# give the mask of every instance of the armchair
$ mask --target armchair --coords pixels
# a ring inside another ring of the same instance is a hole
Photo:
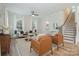
[[[61,33],[57,33],[53,38],[52,42],[56,44],[57,46],[57,50],[59,50],[59,45],[62,44],[63,44],[64,47],[64,39],[62,34]]]
[[[42,55],[50,50],[51,50],[51,54],[53,52],[52,49],[52,42],[51,37],[50,37],[47,35],[42,35],[44,36],[40,36],[37,41],[36,39],[31,41],[31,45],[30,52],[32,47],[34,51],[35,49],[35,53],[36,52],[40,55]]]

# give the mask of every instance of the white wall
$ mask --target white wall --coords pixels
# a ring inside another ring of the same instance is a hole
[[[32,17],[30,16],[24,16],[24,21],[23,19],[24,25],[24,31],[26,32],[27,31],[32,30]]]
[[[76,27],[76,43],[78,43],[79,41],[79,6],[77,6],[76,18],[76,24],[77,22]]]
[[[8,11],[8,17],[9,25],[8,23],[9,26],[11,35],[13,35],[15,30],[17,30],[17,29],[16,25],[18,20],[22,20],[23,26],[24,25],[23,21],[24,20],[24,16],[22,15],[17,14],[10,11]],[[23,31],[24,30],[24,26],[23,27]]]
[[[3,25],[5,27],[9,27],[8,18],[8,12],[6,8],[1,4],[0,5],[0,24],[3,28]],[[2,28],[5,34],[9,34],[9,30],[4,30],[6,29]]]
[[[10,33],[12,36],[16,27],[15,24],[16,26],[15,20],[16,22],[15,17],[15,15],[13,13],[9,12],[8,13],[8,17],[9,23]]]
[[[46,17],[43,18],[36,18],[37,21],[37,29],[39,33],[45,33],[46,31],[45,31],[46,24],[45,23],[47,21],[49,22],[49,31],[51,31],[54,30],[54,28],[53,25],[54,23],[57,23],[58,25],[61,26],[61,24],[63,24],[64,21],[64,10],[63,11],[59,11],[51,14],[52,14]],[[8,19],[9,19],[9,22],[8,24],[10,28],[11,31],[16,30],[16,20],[20,19],[18,17],[21,16],[20,18],[22,18],[23,19],[23,29],[25,33],[26,31],[28,31],[32,29],[32,22],[35,18],[32,18],[31,16],[23,16],[23,15],[18,15],[18,14],[15,14],[8,11],[7,11],[8,12],[8,15],[9,16]],[[3,24],[4,21],[1,20],[0,21]],[[5,19],[7,19],[6,17]],[[6,13],[7,14],[7,13]],[[3,17],[4,18],[4,17]],[[6,21],[5,22],[6,22]],[[7,23],[6,23],[7,24]]]
[[[14,30],[17,30],[16,26],[16,22],[19,20],[22,20],[23,30],[25,32],[31,30],[32,30],[32,17],[31,16],[27,16],[14,13],[10,11],[8,11],[8,17],[9,15],[8,19],[9,23],[10,32],[13,36],[14,32]]]
[[[39,31],[40,29],[41,33],[45,33],[45,26],[46,28],[45,24],[46,26],[45,22],[48,21],[49,23],[49,31],[53,31],[54,29],[53,24],[56,23],[60,26],[64,23],[65,19],[64,18],[64,9],[63,11],[59,11],[54,13],[51,14],[53,15],[50,15],[44,18],[39,20],[38,25],[39,23]]]
[[[5,15],[4,17],[4,8],[0,3],[0,25],[4,25],[5,20],[4,19]]]

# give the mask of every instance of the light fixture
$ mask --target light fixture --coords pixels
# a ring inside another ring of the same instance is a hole
[[[31,15],[34,16],[36,15]]]

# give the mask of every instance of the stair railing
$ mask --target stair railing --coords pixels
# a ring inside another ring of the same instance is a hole
[[[68,20],[69,18],[72,14],[72,9],[64,22],[59,28],[59,32],[63,33],[62,32],[62,29],[64,25],[65,25],[67,21],[70,21]]]

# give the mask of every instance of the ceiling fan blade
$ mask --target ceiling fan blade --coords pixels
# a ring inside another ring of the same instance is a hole
[[[38,16],[38,14],[33,14],[36,16]]]
[[[31,11],[32,15],[37,16],[39,15],[37,14],[33,11],[32,12]]]
[[[34,14],[34,11],[32,11],[32,14]]]

